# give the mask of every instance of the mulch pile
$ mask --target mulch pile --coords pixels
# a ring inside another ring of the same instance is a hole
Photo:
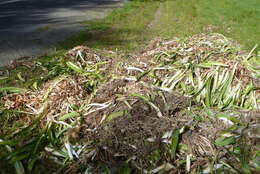
[[[132,55],[136,59],[131,62],[116,62],[112,59],[104,57],[84,46],[77,47],[68,52],[66,60],[71,63],[67,66],[77,65],[76,70],[80,68],[84,70],[59,77],[46,83],[38,90],[33,91],[29,90],[24,93],[6,95],[2,99],[6,108],[11,109],[22,109],[30,122],[32,122],[31,115],[47,114],[42,121],[43,126],[49,121],[65,125],[76,120],[79,124],[73,135],[69,134],[71,143],[79,142],[83,144],[88,144],[78,163],[68,168],[67,173],[79,172],[76,166],[83,164],[92,168],[94,173],[99,173],[101,169],[98,164],[105,164],[112,170],[118,171],[117,165],[127,163],[134,173],[146,172],[159,173],[167,172],[174,173],[183,173],[203,169],[204,173],[209,173],[208,168],[212,167],[212,160],[216,163],[214,170],[224,166],[228,169],[240,170],[237,159],[230,154],[230,148],[236,148],[232,145],[216,146],[216,139],[228,129],[237,138],[245,139],[244,143],[252,146],[250,152],[260,150],[258,145],[260,121],[258,112],[241,111],[237,110],[234,118],[240,120],[238,124],[216,117],[221,111],[212,109],[202,109],[203,104],[196,102],[194,98],[177,92],[164,90],[154,84],[161,84],[160,79],[169,78],[175,74],[175,70],[158,68],[158,62],[165,65],[180,58],[183,64],[191,60],[199,64],[207,59],[227,64],[231,68],[237,66],[236,78],[242,81],[243,85],[252,82],[257,85],[257,80],[251,72],[241,64],[236,65],[238,61],[231,58],[245,57],[248,53],[239,51],[238,45],[218,34],[198,35],[191,37],[184,41],[177,39],[166,41],[159,39],[152,41],[144,51],[138,55]],[[62,121],[58,119],[71,112],[78,112],[82,119],[76,118]],[[151,76],[146,76],[151,69],[159,70]],[[241,129],[234,128],[235,124],[240,126],[244,122],[248,123]],[[233,113],[232,108],[224,112]],[[228,163],[233,165],[228,167]],[[209,71],[205,69],[201,71]]]

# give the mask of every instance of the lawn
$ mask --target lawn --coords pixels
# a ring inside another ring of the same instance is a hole
[[[220,33],[235,40],[245,48],[249,50],[253,48],[256,44],[260,44],[260,1],[256,0],[247,0],[243,1],[235,0],[221,0],[217,1],[211,0],[192,0],[188,1],[178,0],[164,1],[148,1],[142,2],[136,1],[126,4],[124,8],[115,10],[105,19],[98,21],[85,22],[90,26],[88,30],[82,32],[77,39],[73,40],[70,39],[62,44],[63,48],[68,48],[74,45],[87,41],[87,45],[94,48],[109,48],[127,51],[142,48],[150,40],[155,37],[171,38],[174,37],[183,37],[190,36],[194,34],[214,32]]]
[[[256,0],[246,0],[242,1],[238,0],[217,0],[219,1],[209,0],[206,1],[202,0],[192,0],[188,1],[176,0],[165,2],[162,6],[162,16],[160,20],[155,28],[157,32],[158,36],[167,37],[171,37],[176,36],[181,37],[199,33],[204,32],[215,32],[220,33],[237,41],[241,44],[244,48],[249,49],[253,48],[255,44],[260,44],[260,1]]]

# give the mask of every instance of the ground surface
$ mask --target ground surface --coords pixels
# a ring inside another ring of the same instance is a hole
[[[103,18],[113,7],[119,7],[124,0],[61,0],[57,1],[49,0],[43,0],[39,1],[35,0],[2,0],[0,3],[0,66],[5,65],[12,60],[20,57],[33,56],[44,54],[59,41],[63,40],[83,29],[83,25],[80,22],[93,19]]]
[[[260,173],[260,151],[259,147],[260,129],[259,111],[260,105],[260,48],[253,45],[259,44],[260,28],[260,0],[239,1],[235,0],[192,0],[188,3],[182,0],[151,1],[147,0],[134,0],[115,10],[103,19],[83,22],[87,27],[76,36],[61,43],[55,53],[35,59],[20,60],[0,70],[0,173],[41,173],[86,173],[95,170],[91,173],[114,173],[115,167],[124,162],[119,174],[141,173],[140,169],[145,168],[162,173],[171,170],[176,173],[237,173]],[[40,27],[40,31],[47,31],[49,27]]]

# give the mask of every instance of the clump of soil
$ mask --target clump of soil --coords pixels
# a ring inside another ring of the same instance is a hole
[[[164,149],[162,141],[162,137],[164,133],[171,130],[175,127],[173,121],[166,117],[158,117],[155,111],[147,104],[142,101],[139,101],[134,104],[132,109],[127,114],[113,120],[108,123],[103,125],[97,130],[97,134],[93,138],[99,140],[96,145],[98,152],[98,160],[100,160],[115,164],[121,162],[132,159],[132,164],[137,166],[134,168],[146,168],[151,165],[149,165],[149,157],[155,150],[159,150],[163,151]]]
[[[158,107],[163,116],[158,116],[158,111],[145,101],[140,99],[140,98],[128,96],[126,100],[131,104],[131,109],[121,101],[114,98],[114,102],[115,106],[114,109],[108,108],[102,111],[95,113],[89,117],[83,125],[83,129],[89,126],[91,117],[100,118],[105,114],[108,115],[112,113],[120,113],[119,115],[100,124],[96,124],[96,128],[94,132],[83,131],[83,135],[87,141],[93,141],[93,143],[97,153],[95,161],[101,161],[109,165],[113,165],[127,161],[131,164],[132,168],[139,169],[151,168],[161,164],[161,161],[167,161],[167,157],[169,153],[169,148],[168,148],[170,140],[169,137],[163,138],[164,134],[168,133],[180,128],[178,119],[182,119],[176,116],[183,110],[190,106],[190,102],[188,98],[165,93],[161,96],[156,94],[151,98],[154,98],[152,102]],[[112,95],[110,90],[107,91],[103,89],[102,96],[107,96],[106,100],[113,99],[110,95],[115,96],[115,94]],[[123,80],[115,80],[113,84],[121,84],[122,86],[126,86],[127,82]],[[160,153],[162,157],[158,157],[157,162],[152,159],[155,153]],[[105,102],[105,100],[101,100],[99,94],[94,101],[100,101]],[[126,95],[127,91],[120,93]]]
[[[98,89],[96,93],[96,97],[92,100],[94,101],[92,102],[103,103],[109,100],[114,100],[116,98],[115,94],[122,94],[126,91],[124,89],[129,82],[127,80],[121,79],[115,79],[113,80],[108,82],[104,84]]]

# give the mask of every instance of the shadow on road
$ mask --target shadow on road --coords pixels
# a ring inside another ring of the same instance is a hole
[[[113,0],[106,0],[108,1],[100,0],[59,0],[61,1],[53,0],[18,0],[14,1],[10,0],[3,0],[5,1],[0,3],[0,32],[6,32],[15,30],[24,31],[30,31],[30,27],[34,25],[43,24],[50,24],[60,22],[64,22],[67,18],[72,17],[76,18],[81,16],[80,14],[85,12],[88,10],[95,10],[113,7],[119,1]]]
[[[95,19],[103,18],[111,8],[119,7],[123,0],[2,0],[0,3],[0,66],[6,64],[12,60],[21,57],[30,56],[34,56],[45,53],[47,48],[53,47],[56,43],[77,33],[83,29],[83,26],[79,22]]]

